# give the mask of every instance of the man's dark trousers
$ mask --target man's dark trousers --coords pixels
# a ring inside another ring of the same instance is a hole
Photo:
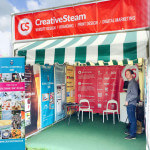
[[[134,105],[128,105],[127,107],[127,111],[128,117],[130,124],[130,128],[129,133],[130,131],[130,136],[135,137],[136,135],[137,125],[136,120],[137,122],[135,114],[136,108],[136,106]]]

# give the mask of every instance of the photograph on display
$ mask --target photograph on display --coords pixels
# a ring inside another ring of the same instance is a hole
[[[2,120],[12,120],[12,114],[11,110],[3,110],[2,113]]]
[[[52,109],[54,105],[54,92],[51,92],[50,95],[50,100],[49,109]]]
[[[44,93],[46,94],[42,94],[42,101],[49,101],[49,93]]]
[[[21,130],[19,129],[12,129],[11,131],[12,139],[17,139],[21,138]]]
[[[7,100],[2,101],[2,111],[5,110],[11,110],[11,99],[7,99]]]
[[[1,135],[2,133],[2,139],[11,139],[12,135],[11,137],[11,130],[2,130],[1,133],[2,131]]]
[[[62,93],[61,89],[62,91],[60,83],[58,86],[57,84],[57,98],[61,98],[61,93],[62,95],[61,91]]]
[[[24,73],[1,73],[0,76],[0,82],[25,82]]]
[[[0,82],[2,82],[2,73],[0,73]]]
[[[12,116],[13,114],[12,119],[12,128],[15,129],[21,129],[21,111],[12,111]]]
[[[25,136],[25,111],[21,111],[21,138],[24,138]]]
[[[12,80],[12,73],[2,73],[2,82],[11,82]]]
[[[9,120],[0,120],[0,129],[1,135],[1,139],[10,139],[11,137],[11,128],[12,130],[11,123],[13,121]]]
[[[23,100],[21,95],[25,93],[22,92],[22,94],[20,91],[17,91],[13,92],[2,92],[0,93],[1,97],[2,110],[19,110],[24,109],[24,105]]]

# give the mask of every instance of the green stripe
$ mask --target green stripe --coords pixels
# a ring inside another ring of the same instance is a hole
[[[134,60],[133,59],[133,64],[137,64],[138,63],[138,59]]]
[[[116,60],[112,60],[113,64],[114,65],[118,65],[118,62]]]
[[[109,64],[106,62],[104,62],[104,66],[108,66]]]
[[[88,40],[84,42],[81,46],[86,46],[91,44],[96,40],[98,36],[91,36]]]
[[[123,65],[127,65],[128,64],[128,60],[126,59],[123,60]]]
[[[53,47],[54,46],[55,46],[63,41],[65,39],[58,39],[48,45],[42,48],[44,48],[44,49]]]
[[[99,63],[95,63],[95,66],[99,66]]]
[[[116,36],[116,34],[108,34],[106,38],[101,45],[108,45],[109,44],[110,45],[113,41]]]
[[[26,60],[27,50],[21,50],[23,51],[18,51],[18,56],[25,56],[25,62]]]
[[[45,53],[45,49],[39,49],[41,50],[36,50],[35,64],[37,64],[44,65]]]
[[[98,60],[103,60],[105,62],[109,62],[110,60],[110,45],[113,41],[116,35],[117,34],[110,34],[108,35],[107,36],[105,40],[104,40],[102,44],[98,46]]]
[[[90,62],[86,62],[87,67],[88,66],[91,66]]]
[[[109,62],[110,60],[110,45],[99,45],[98,48],[98,60],[103,60],[105,62]]]
[[[123,49],[124,59],[128,59],[127,58],[131,60],[137,59],[137,41],[136,43],[137,36],[137,32],[128,32],[126,36],[125,41],[123,45]]]
[[[76,47],[75,60],[75,62],[85,63],[86,61],[86,46],[84,47]]]
[[[64,63],[65,53],[65,48],[56,48],[55,50],[55,54],[54,63],[64,64],[62,63]]]
[[[41,44],[45,42],[46,41],[37,41],[39,42],[34,42],[34,43],[27,46],[20,50],[28,50],[32,49]]]
[[[69,47],[79,41],[82,37],[78,37],[73,39],[62,47],[66,48],[64,47]]]

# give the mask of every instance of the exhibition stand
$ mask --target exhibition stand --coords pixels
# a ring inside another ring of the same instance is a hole
[[[47,135],[46,131],[49,131],[49,127],[56,128],[63,124],[67,125],[66,118],[67,114],[73,115],[71,111],[67,112],[64,106],[68,103],[78,103],[83,99],[87,99],[94,114],[94,121],[89,120],[85,120],[83,124],[78,124],[79,128],[81,129],[86,121],[90,124],[85,132],[92,130],[94,134],[97,134],[91,126],[94,126],[103,132],[103,129],[97,126],[99,124],[105,129],[105,122],[102,126],[102,120],[98,121],[106,107],[108,101],[112,99],[116,100],[119,107],[120,120],[122,123],[115,124],[120,132],[124,123],[127,123],[127,118],[126,109],[124,105],[126,95],[124,89],[124,82],[127,81],[126,72],[129,69],[133,70],[135,79],[139,83],[141,92],[140,99],[144,105],[146,101],[146,111],[149,111],[147,90],[149,85],[146,81],[148,76],[148,60],[150,51],[148,46],[149,36],[149,27],[148,4],[147,0],[142,1],[140,0],[127,2],[129,0],[114,0],[112,1],[99,1],[63,7],[44,10],[39,10],[31,12],[17,13],[12,15],[12,39],[14,56],[25,57],[25,95],[24,99],[25,105],[25,134],[26,138],[36,134],[37,133]],[[116,110],[116,105],[112,103],[109,107]],[[73,125],[71,120],[70,125],[66,127],[69,129]],[[61,149],[54,144],[52,148]],[[103,138],[110,139],[103,133]],[[35,145],[27,148],[38,148]],[[112,123],[111,127],[114,129],[116,127]],[[83,132],[79,130],[76,128],[77,132]],[[119,133],[115,130],[117,134],[119,138]],[[60,130],[63,136],[64,133]],[[147,136],[150,134],[147,131]],[[109,130],[113,133],[113,130]],[[101,139],[99,136],[96,137]]]

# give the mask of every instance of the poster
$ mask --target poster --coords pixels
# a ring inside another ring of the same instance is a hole
[[[106,0],[108,1],[95,2],[88,4],[83,4],[61,8],[53,9],[49,9],[38,12],[32,12],[16,15],[13,18],[12,16],[15,29],[14,32],[15,33],[14,37],[14,41],[17,40],[36,39],[41,38],[45,38],[62,36],[75,35],[91,33],[95,33],[111,31],[131,29],[138,28],[143,28],[148,27],[148,0],[135,0],[137,1],[131,0]]]
[[[25,67],[24,68],[25,63],[25,59],[20,57],[17,58],[0,58],[0,149],[10,150],[25,150],[25,81],[24,77]]]
[[[74,66],[71,66],[67,65],[66,68],[66,91],[67,95],[66,96],[66,100],[68,103],[71,102],[73,102],[71,103],[75,102],[75,70]]]
[[[30,134],[35,132],[39,129],[37,127],[38,111],[38,103],[37,90],[35,84],[35,79],[34,75],[33,66],[28,65],[26,66],[25,67],[25,122],[26,136],[30,135]]]
[[[54,78],[55,82],[55,121],[57,121],[65,117],[65,110],[64,106],[63,106],[66,101],[66,93],[65,95],[66,91],[65,78],[65,65],[61,65],[55,64],[55,80]]]
[[[55,118],[54,111],[55,106],[54,101],[55,103],[54,98],[54,68],[53,66],[45,65],[46,66],[41,66],[41,128],[43,128],[53,123],[54,121],[54,116]]]
[[[89,66],[87,67],[76,67],[76,101],[78,102],[82,99],[88,99],[90,103],[91,108],[92,108],[94,113],[101,113],[106,109],[107,103],[109,100],[113,99],[117,101],[118,102],[118,106],[120,106],[119,99],[119,93],[123,84],[120,82],[123,82],[121,75],[121,72],[123,68],[122,66],[97,66],[91,67],[93,66]],[[111,109],[115,109],[116,107],[113,103],[112,105],[108,107],[111,107]]]

